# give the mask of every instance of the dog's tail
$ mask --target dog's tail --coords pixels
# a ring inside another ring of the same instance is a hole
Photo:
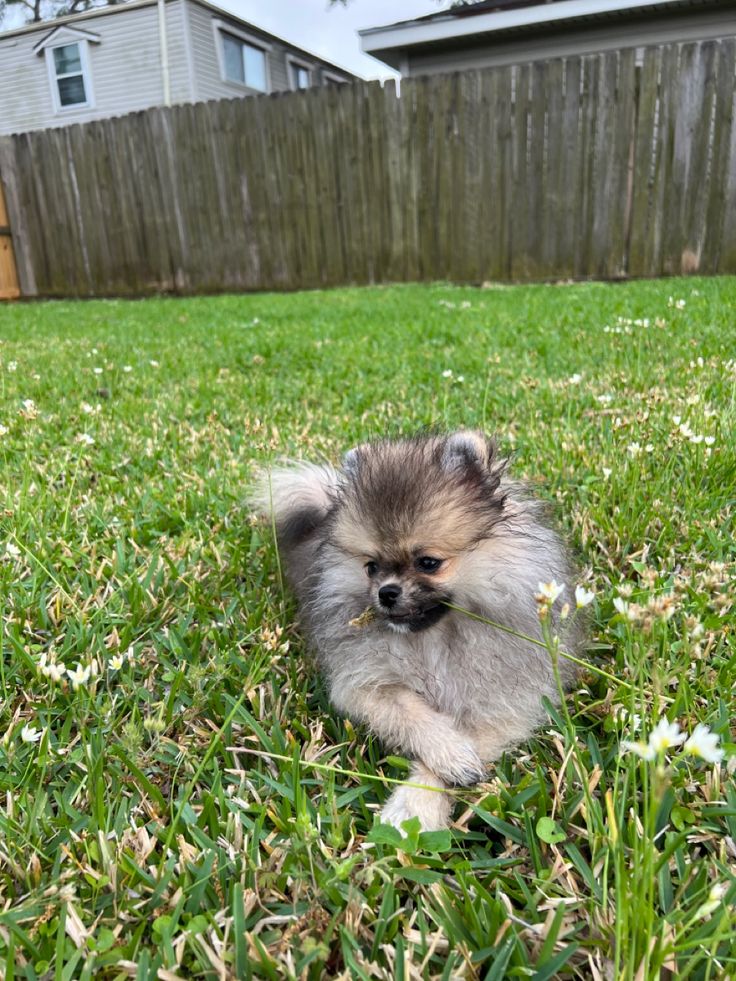
[[[334,503],[339,485],[339,474],[332,466],[304,463],[275,468],[260,476],[250,496],[251,505],[264,517],[273,521],[280,545],[287,549],[297,546],[311,536],[324,522]]]

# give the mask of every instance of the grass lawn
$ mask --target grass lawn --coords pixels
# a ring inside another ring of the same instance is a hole
[[[0,973],[6,978],[444,978],[719,979],[735,977],[736,797],[732,723],[736,688],[734,591],[736,470],[736,278],[476,290],[443,285],[207,298],[21,304],[0,306],[0,644]],[[280,455],[335,458],[357,440],[431,426],[496,430],[514,465],[550,502],[580,555],[580,581],[595,590],[590,672],[538,737],[498,763],[484,786],[460,792],[453,831],[411,836],[402,844],[374,816],[407,765],[332,713],[294,622],[294,602],[282,592],[271,530],[255,525],[242,501],[255,465]],[[648,762],[621,743],[644,739],[663,716],[690,734],[699,722],[718,734],[727,757],[715,764],[675,746]]]

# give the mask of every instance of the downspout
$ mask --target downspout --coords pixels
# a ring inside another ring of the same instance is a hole
[[[171,105],[170,77],[169,72],[168,46],[167,42],[165,0],[158,0],[157,4],[158,9],[160,51],[161,67],[163,90],[163,103],[166,107]]]

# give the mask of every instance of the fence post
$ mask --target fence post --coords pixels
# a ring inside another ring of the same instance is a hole
[[[10,227],[10,253],[13,269],[17,276],[16,288],[20,291],[11,295],[34,296],[39,295],[29,250],[24,218],[20,202],[13,137],[0,137],[0,226]],[[4,282],[0,272],[0,296],[4,295],[3,288]],[[3,187],[5,192],[4,199],[5,208],[3,208]]]

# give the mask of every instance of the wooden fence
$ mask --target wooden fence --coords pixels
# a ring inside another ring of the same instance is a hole
[[[23,294],[58,296],[301,288],[353,283],[450,279],[459,282],[547,280],[565,277],[613,277],[692,273],[736,273],[736,40],[649,47],[638,60],[633,50],[403,81],[399,98],[393,84],[362,83],[300,93],[187,105],[0,139],[0,176],[4,179]]]

